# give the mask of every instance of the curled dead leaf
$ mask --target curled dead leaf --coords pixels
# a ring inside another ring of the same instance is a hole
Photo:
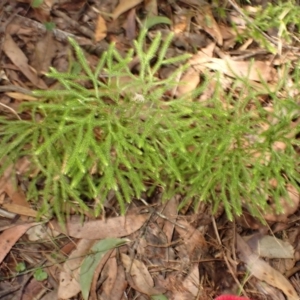
[[[265,214],[262,216],[266,219],[265,220],[274,222],[279,221],[283,221],[287,219],[287,217],[295,213],[298,208],[299,204],[299,196],[300,198],[299,191],[291,184],[287,184],[286,187],[287,192],[289,197],[289,199],[282,197],[280,199],[280,204],[283,209],[283,212],[279,214],[276,214],[275,205],[271,205],[271,212]]]
[[[124,266],[126,270],[128,276],[127,277],[129,283],[133,288],[142,293],[148,295],[156,295],[165,292],[160,289],[156,289],[154,286],[154,282],[147,268],[144,263],[136,259],[131,259],[128,255],[124,254],[121,254],[121,259]]]
[[[107,27],[105,19],[100,15],[99,15],[97,19],[95,34],[95,41],[98,42],[99,42],[105,38],[107,34]]]
[[[6,55],[31,82],[33,84],[37,87],[41,89],[46,89],[48,88],[44,81],[36,75],[36,74],[28,64],[28,59],[13,39],[10,34],[6,34],[3,46],[3,50]]]
[[[179,85],[178,84],[177,92],[177,96],[179,97],[195,90],[198,85],[200,82],[200,76],[198,71],[192,68],[190,68],[183,76]]]
[[[219,26],[215,19],[213,15],[211,6],[207,5],[203,5],[201,8],[201,12],[196,14],[195,19],[199,26],[201,26],[205,32],[209,34],[217,43],[219,45],[223,45],[223,37],[220,30]]]
[[[234,77],[232,78],[237,78],[241,77],[260,82],[266,82],[274,80],[276,76],[276,72],[274,68],[273,68],[267,63],[263,61],[234,61],[228,57],[225,59],[211,58],[210,62],[206,63],[205,66],[210,69],[224,73],[229,76]]]
[[[215,47],[215,43],[211,43],[205,48],[203,48],[190,58],[188,62],[190,66],[188,70],[185,72],[180,80],[180,84],[179,84],[177,89],[176,96],[179,97],[195,90],[198,85],[200,82],[200,73],[204,71],[206,69],[201,65],[204,63],[209,62],[213,54],[214,49]]]
[[[142,0],[121,0],[118,5],[113,12],[112,16],[113,20],[115,20],[122,14],[130,9],[134,7],[142,2]]]
[[[197,229],[184,220],[181,220],[177,223],[184,227],[184,229],[177,226],[176,229],[183,241],[189,256],[190,261],[191,260],[195,260],[200,259],[203,254],[207,251],[208,247],[207,243],[203,234]]]

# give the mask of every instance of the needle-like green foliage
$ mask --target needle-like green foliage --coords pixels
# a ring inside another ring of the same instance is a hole
[[[269,95],[273,98],[274,112],[270,115],[261,105],[254,90],[245,82],[239,96],[224,92],[218,83],[209,102],[189,101],[207,88],[208,77],[194,95],[172,99],[169,92],[176,84],[179,73],[186,67],[181,67],[168,78],[162,80],[156,75],[162,67],[185,62],[189,55],[167,58],[167,51],[172,40],[171,34],[164,41],[159,33],[146,47],[147,31],[142,31],[132,50],[123,58],[112,44],[94,68],[90,67],[83,51],[74,40],[70,41],[81,69],[61,73],[52,68],[48,76],[57,79],[61,89],[35,92],[39,99],[22,106],[22,120],[0,116],[0,158],[2,162],[1,172],[22,157],[27,156],[31,163],[31,169],[28,173],[28,200],[38,205],[41,214],[54,213],[62,220],[65,206],[81,212],[87,209],[99,215],[110,191],[114,191],[119,203],[119,209],[124,212],[127,203],[152,187],[161,187],[166,199],[177,193],[184,195],[182,206],[192,198],[196,204],[200,201],[210,201],[215,209],[222,203],[229,218],[235,213],[240,214],[244,204],[256,215],[259,209],[267,208],[268,195],[272,197],[280,210],[279,199],[284,193],[287,181],[296,186],[299,179],[299,161],[295,148],[297,141],[289,136],[297,108],[292,99],[278,100],[274,92]],[[139,63],[137,74],[133,74],[129,67],[134,57]],[[282,142],[287,148],[279,151],[273,148],[275,142]],[[267,129],[260,130],[260,123],[268,124]],[[277,183],[276,188],[269,183],[275,179]],[[250,106],[256,106],[256,114],[251,110]]]

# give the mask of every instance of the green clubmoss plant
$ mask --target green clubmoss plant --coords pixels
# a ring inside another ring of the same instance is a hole
[[[296,105],[292,99],[280,100],[275,92],[269,92],[274,102],[274,110],[271,114],[263,108],[254,89],[246,81],[239,95],[222,90],[221,83],[217,84],[212,96],[208,101],[196,101],[197,97],[208,87],[209,77],[204,78],[202,86],[192,95],[172,99],[170,90],[177,85],[177,77],[186,67],[185,62],[189,55],[165,58],[172,39],[172,34],[163,40],[159,33],[147,46],[147,32],[143,30],[134,44],[134,49],[122,57],[113,44],[101,57],[95,67],[90,67],[84,52],[73,39],[69,39],[80,67],[61,74],[52,68],[48,76],[57,80],[61,86],[55,90],[36,91],[35,95],[40,99],[23,104],[19,112],[23,119],[14,119],[0,115],[0,146],[1,172],[25,155],[31,162],[31,168],[25,176],[29,183],[27,194],[28,200],[37,205],[41,214],[56,214],[62,222],[66,205],[80,212],[89,211],[98,216],[110,191],[114,191],[121,212],[125,211],[126,206],[134,197],[138,198],[151,187],[161,187],[165,200],[177,193],[184,195],[181,207],[193,198],[195,205],[201,201],[211,202],[215,210],[222,203],[229,218],[241,213],[244,204],[255,214],[268,207],[268,197],[272,197],[280,211],[279,198],[286,193],[285,186],[288,181],[296,186],[299,179],[299,162],[295,147],[297,140],[288,136],[291,132],[291,124],[295,117]],[[168,78],[160,79],[157,74],[162,67],[179,63],[184,64]],[[134,75],[129,66],[133,59],[139,62],[138,69]],[[283,151],[274,150],[274,143],[279,141],[287,145]],[[260,130],[260,123],[268,124],[267,129]],[[278,182],[275,187],[269,182]],[[256,108],[255,114],[250,107]]]

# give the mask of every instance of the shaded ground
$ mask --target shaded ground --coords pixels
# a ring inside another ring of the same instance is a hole
[[[84,219],[74,215],[69,218],[66,226],[69,234],[54,220],[40,224],[34,222],[37,215],[36,207],[26,201],[26,183],[20,178],[30,161],[25,158],[13,170],[8,168],[0,180],[1,225],[0,246],[0,299],[84,299],[89,292],[90,299],[148,299],[154,295],[161,295],[154,299],[188,299],[213,299],[221,293],[243,294],[253,299],[298,299],[300,294],[299,263],[300,259],[298,193],[294,186],[286,186],[294,204],[283,203],[284,210],[283,214],[268,213],[263,216],[269,223],[265,225],[251,217],[245,208],[243,215],[230,222],[221,206],[213,217],[209,203],[201,203],[195,211],[191,202],[178,213],[177,208],[182,199],[179,195],[171,199],[165,204],[161,204],[161,191],[158,187],[145,201],[133,199],[124,217],[116,212],[117,202],[113,193],[107,202],[102,216],[95,220],[87,214]],[[248,21],[262,14],[259,0],[247,7],[251,13],[248,17],[243,13],[241,4],[229,1],[218,6],[202,1],[191,0],[177,1],[101,1],[33,1],[36,8],[31,7],[28,1],[4,1],[0,3],[1,15],[1,26],[0,113],[12,117],[16,116],[20,102],[36,100],[30,92],[35,89],[52,89],[56,83],[44,75],[51,65],[60,71],[68,70],[72,55],[67,39],[72,36],[86,50],[89,64],[93,65],[113,41],[122,55],[132,47],[132,42],[138,35],[140,22],[147,16],[154,25],[150,29],[150,33],[172,31],[176,34],[170,50],[171,54],[191,53],[190,67],[182,78],[190,84],[179,87],[176,96],[192,91],[199,85],[203,68],[211,73],[223,71],[222,85],[225,92],[233,92],[236,87],[232,87],[236,74],[231,70],[239,70],[239,76],[247,76],[261,93],[261,101],[270,102],[268,95],[280,82],[282,75],[280,67],[290,61],[292,70],[298,59],[299,51],[293,24],[288,24],[289,41],[278,34],[278,27],[263,31],[256,26],[259,41],[250,37]],[[293,84],[293,79],[287,76],[282,98],[286,97],[288,92],[293,94],[297,103],[299,91]],[[209,99],[215,87],[213,80],[198,100]],[[275,49],[274,53],[261,46],[263,38]],[[249,66],[253,64],[260,74],[254,71],[249,72]],[[246,34],[241,42],[237,42],[238,34]],[[285,145],[277,144],[279,151],[284,150]],[[105,251],[98,255],[100,246]],[[165,70],[164,78],[171,70]],[[265,81],[270,90],[266,91]],[[293,127],[299,124],[296,119]]]

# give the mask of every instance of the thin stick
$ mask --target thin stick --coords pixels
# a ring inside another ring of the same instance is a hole
[[[215,220],[215,219],[212,215],[212,222],[214,229],[218,242],[222,249],[222,251],[223,257],[228,269],[234,280],[238,286],[240,290],[246,297],[248,297],[246,292],[241,284],[235,275],[229,262],[224,252],[222,243],[218,232],[217,227]]]
[[[0,102],[0,105],[4,107],[10,111],[20,120],[22,120],[15,110],[8,106]]]

